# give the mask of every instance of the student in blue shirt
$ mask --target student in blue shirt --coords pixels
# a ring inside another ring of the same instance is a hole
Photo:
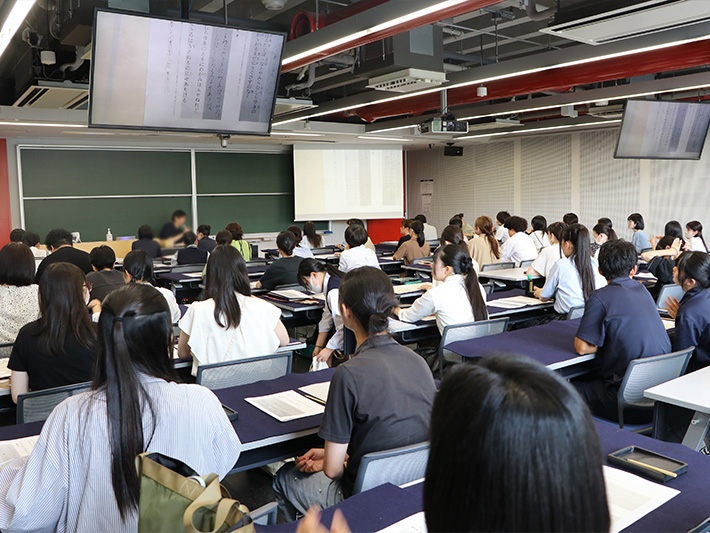
[[[627,219],[629,229],[633,231],[632,243],[636,249],[637,255],[645,251],[654,249],[647,234],[643,231],[645,228],[644,220],[641,214],[637,213],[632,213]]]
[[[671,316],[675,318],[675,332],[673,344],[673,351],[680,350],[694,346],[696,349],[686,371],[691,372],[710,365],[710,290],[710,254],[702,252],[686,252],[677,259],[673,274],[674,282],[683,288],[684,295],[680,302],[674,298],[670,298],[667,307]]]
[[[608,282],[607,286],[593,292],[586,302],[584,315],[579,326],[574,343],[575,351],[580,354],[596,354],[602,368],[596,373],[574,382],[579,392],[587,402],[593,414],[614,421],[618,420],[617,394],[630,360],[663,354],[671,352],[671,344],[652,297],[645,287],[631,278],[637,271],[637,254],[633,244],[622,240],[606,242],[599,251],[599,270]],[[627,423],[643,423],[649,420],[650,412],[627,409],[624,416]]]

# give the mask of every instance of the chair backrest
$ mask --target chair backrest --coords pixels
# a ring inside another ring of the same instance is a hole
[[[199,264],[193,264],[177,265],[172,267],[171,270],[172,273],[192,273],[201,272],[204,268],[204,263]]]
[[[299,284],[286,284],[282,285],[275,286],[275,290],[292,290],[303,291],[304,287]]]
[[[86,382],[77,384],[31,392],[18,395],[16,414],[17,423],[20,424],[46,420],[56,406],[70,396],[90,390],[91,386],[91,382]]]
[[[493,293],[495,288],[494,284],[489,282],[490,283],[486,283],[482,284],[483,289],[484,288],[486,295],[489,295]]]
[[[675,298],[679,301],[681,300],[684,294],[682,287],[675,284],[667,284],[662,287],[659,292],[657,300],[657,307],[660,309],[665,309],[668,298]]]
[[[481,266],[481,272],[496,270],[511,269],[515,268],[516,266],[515,262],[503,262],[499,263],[492,263],[486,264]]]
[[[268,355],[204,365],[199,365],[195,382],[213,390],[221,389],[229,387],[248,384],[263,380],[275,379],[291,373],[292,359],[292,351]]]
[[[332,246],[328,246],[326,247],[316,248],[312,248],[311,251],[314,255],[320,255],[333,254],[334,252],[334,247]]]
[[[567,312],[566,320],[573,320],[581,318],[584,314],[585,307],[586,306],[582,305],[581,306],[577,306],[570,309],[568,313]]]
[[[401,485],[423,478],[425,474],[429,453],[429,443],[425,442],[394,449],[366,454],[362,457],[354,485],[353,494],[360,493],[386,483]]]
[[[0,343],[0,358],[8,358],[11,354],[14,344],[15,343]]]
[[[439,364],[442,377],[447,367],[453,364],[462,362],[463,358],[459,355],[447,349],[448,345],[454,342],[499,334],[506,331],[509,321],[509,317],[495,319],[447,326],[444,329],[439,347]]]
[[[637,409],[651,409],[655,402],[644,396],[644,391],[655,386],[679,377],[684,373],[695,347],[692,347],[684,350],[662,355],[637,359],[630,362],[619,390],[618,395],[619,425],[623,429],[623,413],[625,408],[630,407]]]
[[[524,268],[530,266],[534,261],[534,259],[530,259],[530,260],[521,261],[519,264],[519,268]]]

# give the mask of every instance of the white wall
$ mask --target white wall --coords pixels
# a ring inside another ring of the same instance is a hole
[[[599,217],[611,217],[619,237],[630,238],[631,233],[626,227],[626,217],[633,212],[643,213],[648,231],[660,235],[667,220],[678,219],[682,225],[696,218],[710,229],[710,149],[707,144],[701,161],[617,160],[613,159],[618,129],[532,137],[466,146],[462,157],[444,157],[441,149],[408,151],[407,212],[410,217],[421,212],[420,179],[434,178],[434,195],[431,213],[425,213],[438,230],[443,229],[452,215],[464,211],[467,222],[472,224],[477,216],[485,214],[494,218],[496,211],[505,210],[529,219],[539,214],[547,218],[548,224],[561,219],[564,213],[572,211],[578,214],[581,222],[591,228]]]

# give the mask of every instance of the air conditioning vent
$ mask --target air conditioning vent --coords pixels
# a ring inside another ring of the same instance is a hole
[[[368,80],[368,87],[376,90],[406,93],[432,87],[440,86],[447,81],[445,73],[410,68],[375,77]]]
[[[88,84],[61,83],[57,83],[42,81],[37,81],[25,90],[16,100],[13,105],[15,107],[30,107],[44,109],[88,109]]]

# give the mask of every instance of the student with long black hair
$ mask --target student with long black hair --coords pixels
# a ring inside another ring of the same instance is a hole
[[[303,237],[302,229],[298,226],[294,225],[286,229],[295,235],[296,239],[296,245],[293,252],[295,256],[305,258],[313,258],[313,254],[310,247],[306,245],[306,241]]]
[[[563,257],[563,253],[561,247],[562,234],[566,226],[563,222],[556,222],[547,227],[548,241],[550,245],[542,249],[538,256],[528,268],[526,274],[543,276],[545,278],[549,277],[553,266],[558,261]]]
[[[629,229],[633,231],[632,243],[636,249],[638,255],[645,251],[653,249],[652,245],[647,234],[644,231],[645,227],[645,223],[642,215],[638,213],[632,213],[627,219]]]
[[[432,269],[432,278],[439,282],[421,296],[408,308],[397,308],[396,313],[401,321],[412,323],[422,319],[434,313],[438,327],[441,333],[446,326],[467,323],[476,321],[487,320],[486,295],[472,266],[472,260],[463,250],[460,246],[449,244],[436,249]]]
[[[111,293],[105,300],[99,326],[97,363],[91,391],[70,397],[55,408],[45,423],[35,448],[28,458],[14,459],[0,469],[0,528],[4,531],[137,531],[140,481],[135,465],[136,455],[147,451],[161,453],[184,463],[199,473],[217,473],[220,478],[228,473],[239,457],[241,444],[219,401],[213,393],[204,387],[176,383],[172,364],[173,330],[166,301],[158,292],[146,285],[132,284]]]
[[[686,236],[688,240],[688,247],[689,251],[698,251],[707,253],[708,249],[702,233],[703,227],[700,221],[694,220],[686,223]]]
[[[573,224],[565,227],[562,233],[561,246],[564,257],[554,264],[543,288],[535,288],[535,296],[545,302],[555,298],[554,309],[559,315],[565,315],[574,307],[583,306],[593,291],[606,285],[605,280],[595,273],[598,268],[595,262],[591,258],[591,253],[589,245],[590,239],[588,229],[580,224]]]
[[[475,219],[474,225],[475,237],[469,241],[469,251],[472,258],[480,266],[499,262],[501,257],[501,252],[500,245],[496,236],[491,218],[486,216],[482,216]]]
[[[396,260],[403,260],[404,264],[410,264],[416,259],[430,256],[431,251],[429,243],[425,240],[424,227],[421,221],[413,220],[410,224],[409,230],[410,239],[402,244],[392,257]]]
[[[617,234],[610,223],[602,222],[607,219],[599,219],[599,222],[592,228],[593,236],[593,241],[591,247],[592,253],[592,257],[596,260],[600,249],[603,244],[609,241],[618,240]]]
[[[317,233],[315,222],[309,221],[304,224],[303,231],[303,235],[306,237],[304,245],[308,246],[310,248],[319,248],[323,247],[323,240],[322,236]]]
[[[312,449],[281,469],[274,478],[274,487],[281,520],[295,520],[297,511],[304,515],[310,507],[316,504],[323,508],[333,505],[351,495],[362,457],[368,453],[402,447],[427,440],[431,407],[436,389],[432,375],[424,360],[411,350],[398,344],[387,332],[389,319],[397,303],[389,277],[378,268],[361,267],[346,274],[340,286],[339,302],[344,325],[354,333],[358,347],[353,358],[338,367],[332,377],[319,435],[325,442],[325,447]]]
[[[647,261],[647,269],[652,275],[656,277],[656,282],[649,290],[654,299],[657,299],[662,288],[666,285],[674,284],[674,271],[676,258],[682,253],[683,239],[664,236],[656,243],[656,249],[643,252],[640,256],[642,260]]]
[[[538,254],[545,248],[550,246],[550,242],[547,235],[547,221],[545,217],[541,215],[536,215],[531,220],[531,230],[529,234],[534,242]]]
[[[602,453],[596,429],[588,409],[574,389],[554,372],[531,360],[517,356],[499,355],[483,358],[476,364],[457,365],[444,379],[434,402],[431,425],[431,446],[424,484],[424,509],[428,532],[477,531],[515,532],[519,531],[592,532],[609,532],[610,522],[602,465]]]
[[[181,318],[181,312],[174,295],[169,289],[162,287],[156,287],[152,285],[153,279],[153,262],[146,252],[139,250],[135,250],[126,255],[123,262],[123,275],[125,283],[133,283],[150,285],[163,295],[169,307],[171,318],[176,324]]]
[[[440,246],[444,246],[447,244],[453,244],[462,248],[466,255],[470,256],[469,248],[461,227],[454,225],[450,225],[445,227],[439,240]],[[476,263],[475,267],[478,272],[479,267]]]
[[[182,332],[179,339],[178,352],[180,357],[193,356],[193,375],[199,365],[272,354],[280,347],[289,343],[289,336],[281,321],[281,311],[271,303],[252,296],[245,261],[239,252],[231,246],[218,246],[211,255],[207,265],[205,284],[206,300],[193,303],[178,324]]]
[[[339,295],[339,288],[343,277],[343,273],[330,264],[326,264],[311,258],[303,259],[299,266],[298,275],[299,283],[305,288],[316,294],[322,294],[325,298],[325,304],[322,317],[318,325],[318,334],[313,355],[318,361],[330,363],[332,354],[336,350],[342,350],[344,337],[343,324],[338,303]]]

